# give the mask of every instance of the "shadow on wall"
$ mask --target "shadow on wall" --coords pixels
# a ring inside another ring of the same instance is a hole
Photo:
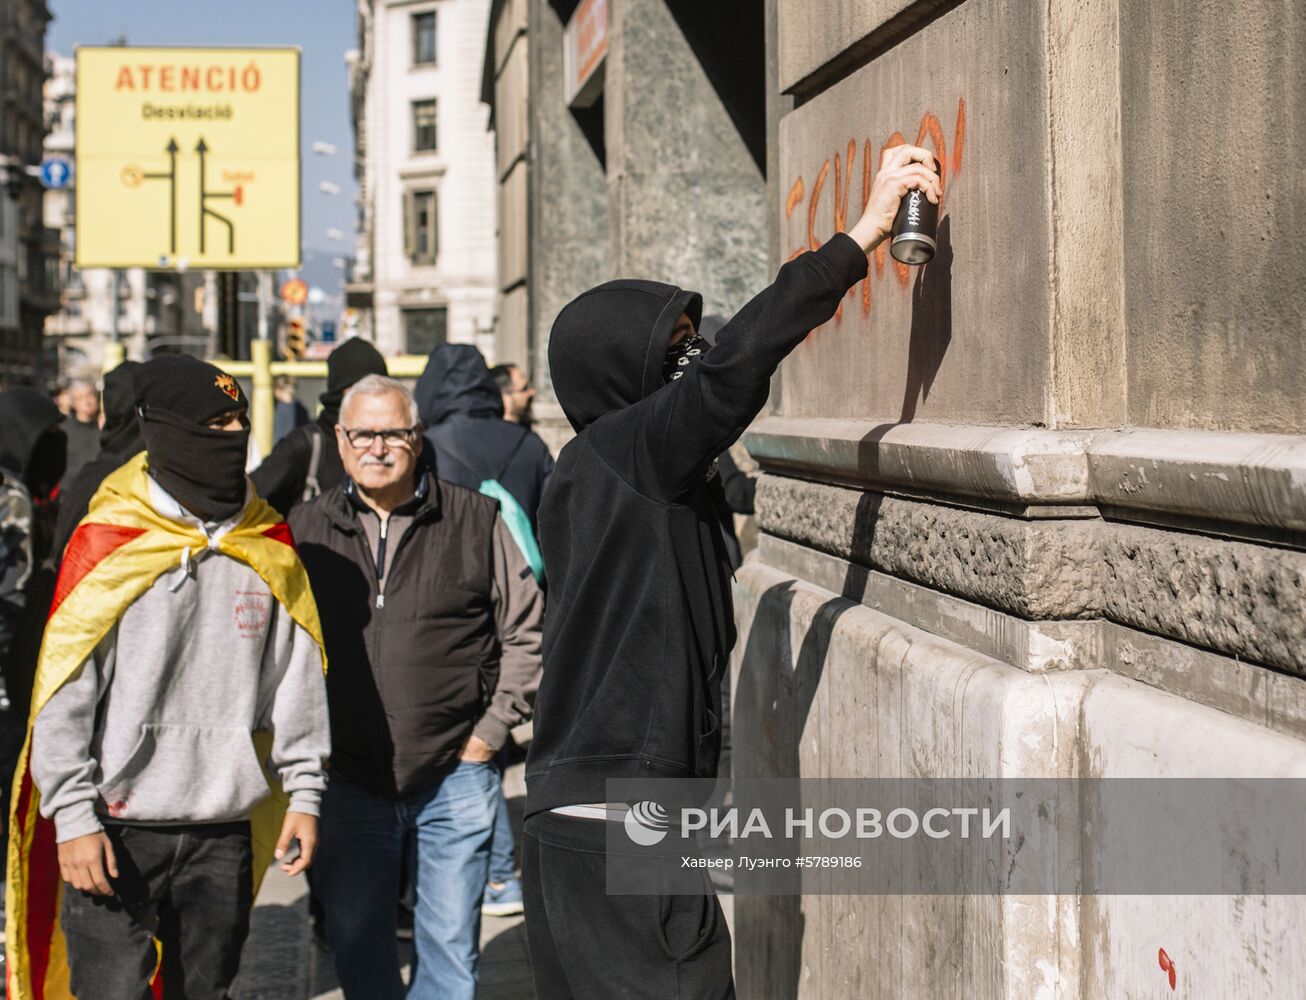
[[[953,252],[950,239],[951,217],[946,215],[940,223],[937,235],[937,251],[933,261],[919,270],[912,292],[912,317],[910,331],[907,377],[899,423],[909,423],[914,420],[918,404],[927,398],[950,344],[952,335],[952,276]]]
[[[952,268],[954,257],[950,236],[951,216],[946,216],[941,220],[937,236],[937,251],[933,262],[919,269],[912,293],[912,317],[909,338],[907,374],[900,417],[896,422],[877,425],[863,437],[859,445],[858,472],[864,480],[873,483],[882,481],[880,466],[879,443],[892,428],[914,421],[919,403],[926,400],[952,340]]]
[[[854,524],[849,565],[840,595],[818,608],[795,656],[789,627],[794,597],[793,584],[779,584],[768,589],[759,599],[741,663],[734,699],[734,773],[737,778],[802,777],[801,742],[824,671],[833,633],[841,616],[861,603],[870,573],[872,541],[883,495],[867,492],[860,497]],[[878,426],[864,437],[859,448],[859,472],[872,482],[879,478],[879,442],[892,427],[913,421],[919,402],[927,398],[952,338],[952,252],[949,216],[940,221],[936,259],[919,271],[914,288],[907,375],[899,421]],[[798,996],[805,918],[800,895],[740,895],[735,899],[736,937],[748,941],[750,960],[738,968],[740,995],[792,1000]]]
[[[740,778],[794,777],[802,775],[799,746],[823,675],[831,639],[838,621],[854,604],[840,597],[826,602],[816,612],[795,658],[792,650],[789,625],[794,596],[791,583],[771,587],[760,597],[742,662],[735,694],[735,775]],[[773,1000],[794,1000],[798,995],[805,923],[800,871],[795,867],[785,894],[735,896],[735,938],[749,942],[749,960],[737,966],[739,996],[765,996]],[[798,854],[798,841],[792,843],[792,854]],[[796,801],[786,804],[796,809],[802,804]],[[768,877],[774,883],[778,873],[772,871]]]

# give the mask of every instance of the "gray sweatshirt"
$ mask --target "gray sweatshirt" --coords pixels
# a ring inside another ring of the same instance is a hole
[[[315,641],[293,620],[252,567],[210,548],[190,555],[131,604],[93,654],[43,708],[34,722],[30,762],[32,777],[41,793],[41,814],[54,820],[58,843],[101,830],[102,821],[148,824],[213,823],[245,819],[270,791],[252,737],[253,730],[272,730],[273,740],[267,763],[290,797],[290,810],[317,816],[326,779],[324,763],[329,753],[328,715],[321,657]],[[151,480],[149,497],[159,514],[197,526],[212,540],[234,527],[240,516],[220,525],[203,525]]]

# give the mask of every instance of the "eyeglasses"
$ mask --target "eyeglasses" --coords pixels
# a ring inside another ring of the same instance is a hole
[[[377,430],[367,429],[343,429],[347,439],[356,450],[365,450],[371,447],[379,436],[386,446],[395,448],[408,446],[417,428],[415,427]]]

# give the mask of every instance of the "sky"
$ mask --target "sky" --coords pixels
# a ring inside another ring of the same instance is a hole
[[[125,35],[128,45],[299,45],[302,50],[301,78],[302,110],[301,137],[304,270],[316,272],[309,280],[315,284],[340,273],[329,266],[332,256],[352,256],[356,186],[352,173],[352,131],[349,118],[348,76],[343,53],[356,46],[355,0],[97,0],[47,0],[54,18],[46,32],[46,50],[70,57],[77,44],[103,45]],[[337,148],[334,157],[312,153],[314,141],[328,142]],[[322,180],[340,186],[341,194],[329,195],[319,191]],[[333,227],[346,234],[343,242],[329,239],[326,232]]]

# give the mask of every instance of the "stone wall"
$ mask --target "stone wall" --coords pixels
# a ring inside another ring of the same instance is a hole
[[[1306,758],[1306,424],[1301,330],[1306,304],[1306,244],[1293,239],[1306,211],[1303,61],[1295,57],[1306,14],[1293,5],[1055,0],[1042,5],[1005,0],[770,0],[772,263],[812,248],[858,216],[884,148],[906,140],[934,149],[946,174],[939,257],[912,270],[877,252],[869,276],[782,366],[771,412],[745,439],[763,473],[758,492],[759,549],[735,584],[741,638],[732,660],[736,774],[816,777],[1277,777],[1301,775]],[[1298,995],[1306,984],[1300,897],[739,897],[736,901],[736,964],[741,998],[1172,996],[1157,954],[1164,948],[1178,971],[1178,996],[1203,997]]]

